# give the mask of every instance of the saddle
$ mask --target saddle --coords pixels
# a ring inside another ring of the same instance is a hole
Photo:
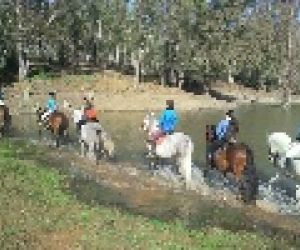
[[[150,135],[150,140],[156,144],[156,145],[160,145],[164,140],[166,136],[162,131],[157,131],[157,132]]]

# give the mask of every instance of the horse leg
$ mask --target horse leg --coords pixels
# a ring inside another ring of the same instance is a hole
[[[188,147],[185,148],[185,151],[179,159],[180,165],[180,171],[183,176],[184,176],[185,180],[185,185],[187,190],[191,188],[191,180],[192,156],[192,148],[191,141],[188,141]]]
[[[93,160],[95,156],[94,146],[94,142],[90,142],[88,146],[89,148],[89,159]]]
[[[66,143],[68,139],[69,141],[69,134],[66,128],[64,131],[63,129],[63,134],[62,132],[64,139],[64,140]]]
[[[56,147],[58,148],[60,145],[60,135],[59,130],[56,130],[54,134],[55,136]]]
[[[81,145],[81,156],[84,157],[85,155],[85,142],[82,140],[80,141]]]
[[[39,125],[38,132],[39,140],[41,140],[42,136],[42,132],[41,125]]]
[[[149,159],[149,170],[154,170],[156,167],[157,162],[157,158],[155,157],[151,157],[147,159]]]
[[[174,168],[174,173],[177,175],[182,175],[183,173],[182,167],[181,167],[183,164],[183,158],[182,156],[176,155],[175,158],[175,164],[173,170]]]
[[[94,146],[96,161],[96,165],[99,165],[100,155],[101,151],[100,153],[100,146],[99,142],[97,143],[95,143]]]

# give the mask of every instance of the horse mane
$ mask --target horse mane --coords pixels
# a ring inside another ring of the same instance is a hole
[[[217,139],[216,132],[216,125],[206,125],[206,135],[208,132],[211,136],[212,134],[212,138],[209,138],[210,141],[215,141]]]
[[[248,161],[249,165],[253,165],[254,161],[254,155],[253,151],[250,147],[250,146],[245,143],[242,142],[240,143],[239,144],[240,147],[245,149],[246,151],[247,163]]]

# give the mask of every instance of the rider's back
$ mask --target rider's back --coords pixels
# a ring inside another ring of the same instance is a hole
[[[178,119],[176,111],[173,109],[167,109],[165,110],[164,110],[160,118],[160,124],[162,128],[165,132],[169,132],[174,131],[177,124],[177,121]]]
[[[216,128],[216,135],[218,140],[223,140],[225,138],[229,125],[229,121],[225,119],[220,121]]]
[[[55,99],[51,98],[50,98],[47,103],[47,109],[50,111],[55,111],[57,108],[57,104]]]
[[[90,109],[86,109],[85,112],[85,116],[87,121],[96,121],[97,119],[97,113],[95,109],[93,108],[88,108]]]

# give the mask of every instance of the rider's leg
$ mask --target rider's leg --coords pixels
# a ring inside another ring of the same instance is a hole
[[[49,111],[45,111],[41,116],[41,120],[44,121],[45,121],[49,114]]]

